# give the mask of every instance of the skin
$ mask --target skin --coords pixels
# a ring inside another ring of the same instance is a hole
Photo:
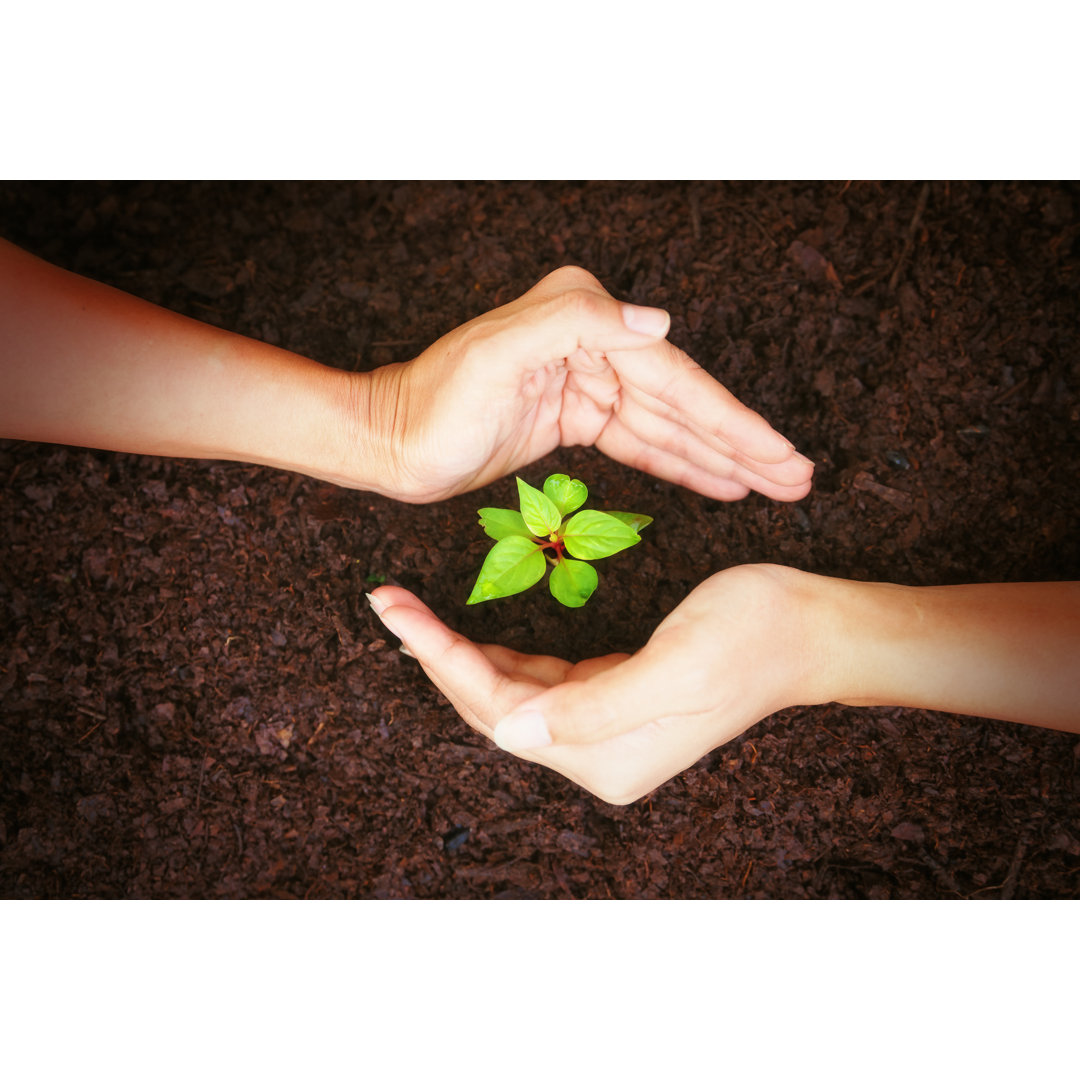
[[[147,454],[249,461],[287,469],[411,502],[430,502],[482,486],[563,445],[593,445],[617,460],[719,499],[738,499],[754,489],[776,499],[797,500],[809,492],[813,466],[768,424],[664,338],[670,322],[664,311],[619,303],[588,272],[571,266],[555,271],[518,299],[452,330],[411,362],[387,365],[369,373],[346,373],[278,348],[200,323],[44,262],[0,240],[0,435]]]
[[[409,591],[382,587],[371,595],[372,606],[467,723],[504,749],[556,770],[609,803],[624,804],[639,798],[768,715],[788,707],[836,701],[854,705],[912,706],[1080,732],[1080,583],[1025,583],[915,588],[830,578],[772,565],[737,566],[712,576],[693,590],[634,655],[614,654],[572,664],[554,657],[522,654],[497,645],[476,645],[447,627]]]
[[[350,374],[274,347],[200,323],[57,268],[0,240],[0,435],[148,454],[239,460],[279,467],[415,503],[433,501],[482,486],[563,445],[593,445],[616,460],[717,499],[738,499],[753,489],[774,499],[797,500],[809,492],[813,464],[669,341],[667,313],[617,302],[588,272],[571,266],[555,271],[518,299],[452,330],[411,362]],[[933,707],[1077,730],[1077,585],[977,586],[925,591],[820,578],[779,567],[737,567],[706,580],[668,617],[641,651],[576,664],[473,644],[448,630],[419,600],[402,590],[378,590],[374,603],[469,723],[507,749],[557,769],[612,803],[635,799],[775,709],[829,700]]]

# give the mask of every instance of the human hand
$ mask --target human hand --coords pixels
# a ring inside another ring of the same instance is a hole
[[[645,646],[634,655],[612,654],[573,664],[555,657],[525,654],[497,645],[477,645],[447,627],[409,591],[384,586],[371,594],[372,604],[388,629],[399,638],[467,723],[508,751],[555,770],[609,803],[624,804],[638,799],[772,712],[789,706],[829,700],[818,682],[822,668],[806,618],[815,578],[779,565],[739,566],[714,575],[697,588],[661,623]]]
[[[434,501],[483,486],[563,446],[593,445],[616,460],[718,499],[737,500],[753,489],[778,500],[797,500],[809,493],[813,466],[759,415],[744,405],[686,355],[664,339],[670,320],[662,310],[619,303],[583,268],[564,267],[552,273],[518,299],[452,330],[411,362],[386,365],[370,373],[359,406],[358,430],[382,425],[377,491],[408,502]]]

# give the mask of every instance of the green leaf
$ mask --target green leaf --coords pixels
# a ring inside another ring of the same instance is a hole
[[[521,514],[515,510],[495,508],[483,508],[478,511],[479,515],[479,523],[489,537],[495,540],[500,540],[513,535],[528,537],[532,535],[527,527]]]
[[[571,478],[565,474],[553,474],[546,479],[543,488],[544,494],[548,496],[563,516],[571,513],[583,505],[588,496],[588,489],[582,481]]]
[[[598,583],[598,572],[588,563],[567,558],[563,558],[552,571],[549,581],[550,590],[555,599],[565,606],[574,608],[583,606],[595,590]]]
[[[547,563],[542,551],[532,540],[522,536],[510,536],[498,541],[488,553],[467,603],[472,604],[496,598],[513,595],[529,588],[543,577]]]
[[[633,528],[637,532],[639,532],[653,522],[653,518],[647,515],[618,511],[606,510],[602,512],[621,521]]]
[[[560,532],[567,551],[576,558],[593,559],[606,557],[640,542],[640,537],[635,529],[619,519],[601,511],[583,510],[570,518]]]
[[[517,477],[521,512],[524,522],[534,535],[546,538],[557,530],[562,520],[562,515],[549,497]]]

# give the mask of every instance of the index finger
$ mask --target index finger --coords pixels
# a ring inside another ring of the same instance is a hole
[[[766,464],[777,464],[785,461],[795,452],[794,447],[759,414],[744,404],[692,359],[666,339],[643,349],[608,352],[608,358],[620,376],[636,389],[657,399],[753,460]]]
[[[481,647],[448,627],[418,599],[406,590],[387,586],[372,593],[373,609],[389,630],[400,638],[431,680],[469,725],[491,739],[494,726],[500,717],[543,687],[532,680],[515,678],[505,672],[488,653],[493,647]]]

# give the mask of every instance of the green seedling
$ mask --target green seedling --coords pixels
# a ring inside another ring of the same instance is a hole
[[[582,607],[597,588],[598,574],[588,561],[603,558],[639,543],[641,530],[654,520],[646,515],[617,511],[579,510],[589,495],[585,484],[564,474],[552,474],[544,483],[542,492],[517,477],[521,510],[486,508],[479,510],[479,525],[496,542],[485,559],[467,603],[473,604],[522,592],[542,579],[550,563],[553,567],[548,583],[554,598],[567,607]]]

